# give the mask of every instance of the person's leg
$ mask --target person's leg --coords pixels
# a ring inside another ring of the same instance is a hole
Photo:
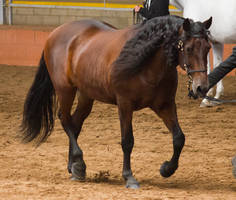
[[[236,68],[236,46],[235,46],[231,55],[217,67],[208,75],[209,85],[209,90],[212,87],[228,73],[231,71],[235,68]]]

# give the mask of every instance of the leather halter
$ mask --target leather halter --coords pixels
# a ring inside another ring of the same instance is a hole
[[[186,63],[184,53],[184,44],[182,40],[180,39],[178,43],[178,48],[183,55],[184,61],[184,66],[183,64],[184,69],[187,73],[188,76],[191,76],[192,73],[199,72],[207,72],[207,71],[206,69],[202,70],[204,69],[200,70],[191,70],[190,67],[191,65]],[[196,35],[195,37],[197,37]]]
[[[189,93],[189,95],[187,95],[191,98],[192,96],[195,100],[196,99],[198,98],[196,94],[195,96],[191,90],[191,84],[193,83],[193,79],[191,74],[197,72],[207,72],[207,70],[206,69],[198,70],[191,70],[190,67],[191,65],[186,63],[186,61],[184,53],[184,44],[182,40],[180,39],[177,46],[180,52],[182,53],[184,61],[183,67],[187,74],[189,79],[188,82],[187,86]],[[200,35],[196,35],[193,37],[201,37]]]

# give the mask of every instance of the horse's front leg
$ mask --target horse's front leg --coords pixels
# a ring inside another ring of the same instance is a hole
[[[133,189],[139,188],[139,184],[133,176],[131,168],[130,156],[131,156],[132,151],[134,143],[134,140],[132,126],[132,116],[133,112],[132,107],[129,103],[121,101],[118,104],[120,122],[121,132],[121,144],[123,152],[123,170],[122,175],[126,182],[126,187],[129,188],[135,188]]]
[[[160,169],[160,172],[163,177],[170,177],[175,172],[178,167],[179,158],[183,147],[185,142],[185,137],[180,127],[178,122],[176,110],[176,106],[174,102],[170,102],[172,103],[167,103],[161,106],[157,106],[153,108],[152,109],[161,117],[165,124],[172,134],[173,138],[173,153],[172,157],[170,161],[165,161],[162,165]]]

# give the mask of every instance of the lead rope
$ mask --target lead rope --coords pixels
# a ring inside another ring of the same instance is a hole
[[[193,90],[191,90],[191,85],[193,82],[192,76],[189,74],[188,75],[188,79],[189,77],[187,86],[188,90],[188,96],[191,100],[191,98],[196,99],[199,97],[193,93]]]

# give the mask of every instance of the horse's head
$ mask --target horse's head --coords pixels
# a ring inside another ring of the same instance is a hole
[[[185,19],[181,28],[180,29],[180,37],[178,41],[179,57],[179,63],[181,67],[186,71],[189,77],[189,80],[192,85],[193,92],[195,97],[199,96],[204,97],[208,89],[207,66],[207,56],[209,52],[211,46],[208,40],[208,30],[212,22],[212,18],[210,18],[203,23],[199,22],[194,22],[189,19]]]

